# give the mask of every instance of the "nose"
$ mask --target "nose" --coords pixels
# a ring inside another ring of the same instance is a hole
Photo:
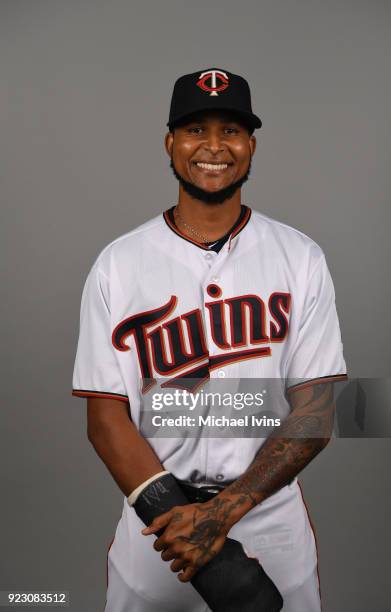
[[[217,131],[211,130],[210,129],[205,146],[209,152],[214,155],[218,154],[220,151],[224,150],[224,147],[219,134]]]

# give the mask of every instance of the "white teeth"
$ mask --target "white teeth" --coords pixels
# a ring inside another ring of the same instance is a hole
[[[211,170],[222,170],[227,168],[228,166],[228,164],[214,164],[199,162],[197,162],[197,166],[204,169]]]

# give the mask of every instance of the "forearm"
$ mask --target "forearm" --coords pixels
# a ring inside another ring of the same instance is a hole
[[[104,416],[108,410],[98,413],[90,402],[89,412],[88,437],[95,450],[108,469],[124,495],[128,496],[133,490],[149,478],[164,469],[160,461],[151,447],[138,431],[125,410],[125,405],[121,406],[119,401],[115,406],[110,406],[110,416]]]
[[[260,449],[248,469],[233,483],[217,496],[226,508],[232,508],[227,519],[231,526],[254,507],[292,481],[319,453],[327,444],[330,438],[332,429],[334,409],[332,389],[331,385],[318,384],[292,399],[293,410],[278,430],[273,432]]]
[[[175,506],[169,511],[155,517],[151,524],[141,532],[145,535],[160,534],[153,547],[161,553],[163,561],[174,560],[170,568],[174,571],[184,570],[179,577],[182,581],[189,581],[200,567],[211,562],[226,546],[227,536],[233,525],[255,506],[287,484],[315,457],[326,444],[331,433],[333,417],[332,389],[326,385],[320,385],[295,394],[290,400],[292,411],[278,432],[274,432],[265,442],[244,474],[222,492],[206,503],[185,504],[181,507]]]
[[[229,519],[233,525],[254,507],[292,481],[304,468],[325,447],[325,441],[318,439],[304,439],[272,438],[267,439],[251,465],[244,474],[222,492],[218,497],[234,508]]]

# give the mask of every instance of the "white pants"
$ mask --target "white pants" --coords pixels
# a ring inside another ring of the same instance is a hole
[[[285,488],[254,509],[232,528],[228,536],[241,541],[247,553],[258,559],[281,593],[284,600],[283,612],[321,612],[315,540],[298,484],[294,484]],[[142,536],[140,532],[144,526],[134,512],[124,502],[124,510],[108,555],[108,585],[105,612],[208,612],[208,607],[190,583],[181,583],[170,569],[170,563],[164,562],[152,546],[155,536]]]
[[[183,599],[174,606],[170,607],[165,607],[162,603],[154,601],[150,601],[133,591],[130,591],[129,587],[114,568],[109,568],[109,587],[107,593],[107,600],[105,612],[209,612],[209,608],[192,587],[188,590],[186,601]],[[321,612],[321,607],[318,580],[317,570],[316,567],[307,580],[293,591],[288,593],[282,593],[284,601],[282,612]],[[189,590],[192,589],[193,593]]]

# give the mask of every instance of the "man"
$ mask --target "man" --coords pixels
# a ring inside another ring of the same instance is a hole
[[[108,556],[108,582],[106,612],[204,611],[213,610],[262,609],[249,603],[252,586],[275,602],[264,610],[281,609],[278,599],[281,592],[284,612],[320,612],[320,600],[315,540],[296,476],[326,445],[332,432],[333,414],[332,382],[347,378],[332,283],[322,249],[307,236],[242,204],[241,187],[248,178],[256,144],[254,130],[261,127],[261,120],[252,112],[249,86],[244,79],[225,70],[214,68],[182,76],[175,82],[165,143],[174,175],[179,181],[178,204],[112,242],[99,254],[87,278],[82,297],[79,341],[73,379],[73,395],[88,398],[88,437],[125,496],[123,511]],[[239,437],[155,435],[145,423],[149,413],[144,408],[151,393],[169,388],[185,389],[191,394],[208,382],[231,381],[234,386],[250,380],[282,380],[278,409],[282,424],[267,434]],[[238,594],[237,580],[247,577],[255,567],[256,580]],[[238,552],[238,566],[252,568],[232,573],[231,546]]]

